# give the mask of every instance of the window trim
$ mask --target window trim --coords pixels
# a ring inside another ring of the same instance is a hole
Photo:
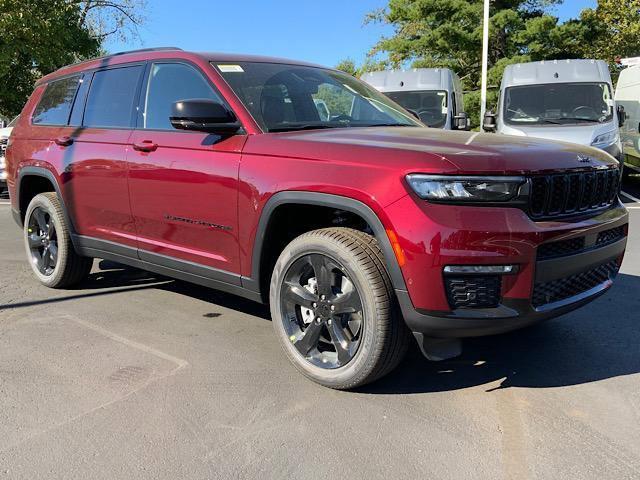
[[[29,122],[30,126],[39,127],[65,127],[69,125],[70,118],[80,85],[80,81],[83,77],[84,72],[75,72],[77,73],[70,74],[53,79],[44,84],[44,90],[40,97],[29,118]],[[42,102],[43,98],[51,84],[69,79],[74,77],[78,77],[78,80],[74,94],[70,106],[69,112],[67,116],[66,123],[35,123],[34,120],[35,115],[38,108]]]
[[[236,117],[241,126],[236,135],[241,135],[246,134],[246,129],[240,118],[230,105],[228,101],[220,91],[217,86],[209,77],[204,70],[194,63],[186,59],[178,58],[163,58],[161,59],[152,59],[147,61],[147,65],[144,73],[138,96],[138,108],[133,129],[139,131],[160,132],[185,134],[212,135],[205,132],[171,129],[146,128],[143,126],[144,122],[145,95],[150,82],[150,74],[151,70],[155,64],[181,64],[192,68],[199,73],[212,90],[221,100],[223,105],[231,111]]]

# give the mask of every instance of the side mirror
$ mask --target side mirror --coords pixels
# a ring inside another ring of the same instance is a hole
[[[170,120],[173,127],[177,129],[199,131],[221,135],[232,135],[236,133],[240,130],[241,126],[236,117],[227,107],[218,102],[207,99],[191,99],[175,102],[172,106],[172,113]]]
[[[497,115],[491,111],[487,111],[484,116],[483,123],[482,127],[484,131],[491,132],[495,132],[497,129]]]
[[[453,117],[453,126],[452,126],[454,130],[470,130],[471,126],[470,120],[466,112],[461,112]]]
[[[620,128],[621,127],[623,126],[627,117],[624,107],[625,106],[619,105],[617,107],[618,124]]]

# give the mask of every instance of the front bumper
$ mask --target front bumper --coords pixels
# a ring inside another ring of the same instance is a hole
[[[398,218],[391,210],[389,217],[402,219],[395,225],[406,259],[403,272],[407,289],[395,288],[398,301],[408,327],[415,333],[438,338],[481,336],[506,332],[567,313],[593,300],[609,289],[621,263],[625,251],[628,215],[622,203],[591,218],[557,221],[533,222],[520,210],[509,208],[459,207],[418,203],[410,197],[392,205],[387,210],[399,209],[405,214]],[[454,308],[448,295],[443,270],[445,265],[508,265],[517,265],[517,274],[502,276],[499,305],[490,308]],[[543,260],[537,256],[540,245],[586,238],[585,247],[581,250]],[[596,244],[599,234],[622,228],[623,236],[607,243]],[[565,280],[579,279],[589,288],[566,291],[556,295],[557,290],[568,289]],[[410,221],[410,215],[416,207],[428,222]]]

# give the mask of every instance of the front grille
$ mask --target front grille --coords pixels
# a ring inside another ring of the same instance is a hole
[[[578,295],[591,289],[613,278],[617,273],[619,267],[617,261],[613,260],[594,268],[565,278],[547,282],[537,283],[534,285],[534,289],[532,301],[533,306],[537,308],[543,305],[556,302]]]
[[[445,278],[445,284],[449,304],[452,309],[461,308],[493,308],[498,306],[500,301],[501,281],[501,277],[496,275],[490,276],[469,275],[463,276],[447,276]]]
[[[585,236],[571,239],[553,242],[541,245],[538,249],[537,256],[537,260],[545,260],[547,259],[565,256],[581,252],[585,249]]]
[[[615,242],[625,237],[625,226],[620,226],[615,228],[601,232],[598,235],[596,242],[596,246],[599,247],[607,245]]]
[[[531,191],[529,204],[530,216],[535,219],[547,219],[597,210],[611,205],[617,197],[620,184],[620,171],[616,169],[608,169],[574,173],[537,176],[531,178]]]

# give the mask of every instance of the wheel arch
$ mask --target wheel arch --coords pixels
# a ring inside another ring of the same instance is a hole
[[[36,195],[45,191],[37,188],[32,196],[32,192],[24,188],[30,178],[34,177],[43,180],[47,180],[53,189],[46,190],[55,192],[59,199],[62,207],[66,222],[70,229],[73,235],[75,230],[67,209],[57,178],[51,171],[43,167],[25,166],[19,172],[16,184],[16,194],[19,218],[15,219],[19,221],[21,227],[24,223],[24,220],[29,201]]]
[[[243,287],[261,294],[262,286],[261,281],[264,249],[267,232],[274,214],[278,208],[287,205],[310,205],[342,210],[353,214],[362,218],[371,229],[373,234],[379,243],[384,256],[386,267],[393,285],[394,289],[406,290],[406,284],[385,227],[379,217],[369,206],[362,202],[349,197],[325,193],[301,191],[285,191],[274,194],[267,202],[262,210],[254,240],[251,261],[251,278],[242,277]]]

